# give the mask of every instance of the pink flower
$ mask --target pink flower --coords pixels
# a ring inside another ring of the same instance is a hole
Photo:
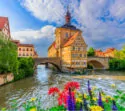
[[[54,97],[55,94],[60,92],[58,88],[56,87],[51,87],[48,92],[49,95],[53,95]]]
[[[78,82],[72,81],[71,82],[67,82],[64,87],[64,89],[68,90],[71,89],[72,91],[76,89],[79,89],[80,88],[80,84]]]
[[[67,104],[68,101],[69,91],[67,90],[65,90],[59,93],[58,102],[59,105],[64,105],[66,108],[68,103]],[[72,99],[73,98],[75,97],[75,93],[73,92],[71,92]]]

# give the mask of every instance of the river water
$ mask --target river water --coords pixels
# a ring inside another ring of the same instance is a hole
[[[39,65],[37,71],[38,72],[35,76],[31,77],[21,80],[5,85],[0,87],[0,107],[9,107],[11,103],[12,100],[16,99],[19,106],[20,107],[22,103],[23,103],[27,100],[28,100],[32,97],[38,97],[42,96],[42,98],[44,102],[43,106],[50,106],[50,105],[47,99],[49,99],[47,95],[48,89],[53,86],[56,86],[60,88],[63,88],[63,85],[68,81],[69,81],[73,80],[72,76],[70,75],[55,73],[48,69],[46,69],[44,65]],[[115,83],[119,90],[120,89],[125,90],[125,81],[115,80],[106,80],[102,78],[98,78],[96,79],[91,79],[90,82],[92,85],[93,86],[97,86],[98,88],[102,88],[107,94],[112,95],[114,94],[114,89],[112,89],[110,85]],[[101,71],[95,72],[89,72],[89,74],[100,75],[108,75],[106,76],[113,75],[125,75],[125,72],[117,72]],[[86,89],[88,79],[86,78],[82,78],[84,79],[74,79],[76,81],[80,82],[81,86],[82,86],[82,90]]]

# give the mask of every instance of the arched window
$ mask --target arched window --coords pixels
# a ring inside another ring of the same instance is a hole
[[[32,50],[33,49],[29,50],[32,51]]]
[[[19,51],[21,51],[21,48],[19,48]]]
[[[28,47],[27,50],[28,51],[29,51]]]

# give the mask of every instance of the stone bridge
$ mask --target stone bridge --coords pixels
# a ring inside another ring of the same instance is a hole
[[[109,60],[112,58],[106,57],[88,57],[88,64],[91,64],[92,65],[94,69],[108,69],[109,67]]]
[[[109,64],[108,63],[110,59],[111,58],[105,57],[88,57],[88,62],[87,60],[88,64],[91,64],[92,65],[94,69],[108,69],[109,68]],[[48,64],[49,63],[53,65],[60,71],[61,71],[61,59],[56,57],[52,57],[50,58],[46,57],[42,58],[43,57],[39,58],[34,58],[35,62],[35,67],[36,69],[37,65],[44,64]]]
[[[39,57],[41,58],[34,58],[35,63],[35,67],[37,67],[37,65],[44,64],[48,64],[49,63],[53,65],[60,71],[61,71],[61,62],[60,58],[55,57],[51,57],[47,58],[49,57],[43,57],[45,58]]]

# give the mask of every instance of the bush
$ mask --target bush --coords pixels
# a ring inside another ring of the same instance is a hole
[[[23,79],[23,78],[31,76],[34,74],[34,68],[33,70],[34,66],[34,62],[32,58],[18,58],[18,73],[15,74],[15,80]]]
[[[110,70],[125,70],[125,60],[123,59],[118,59],[114,58],[116,59],[111,59],[109,62],[109,66]]]

